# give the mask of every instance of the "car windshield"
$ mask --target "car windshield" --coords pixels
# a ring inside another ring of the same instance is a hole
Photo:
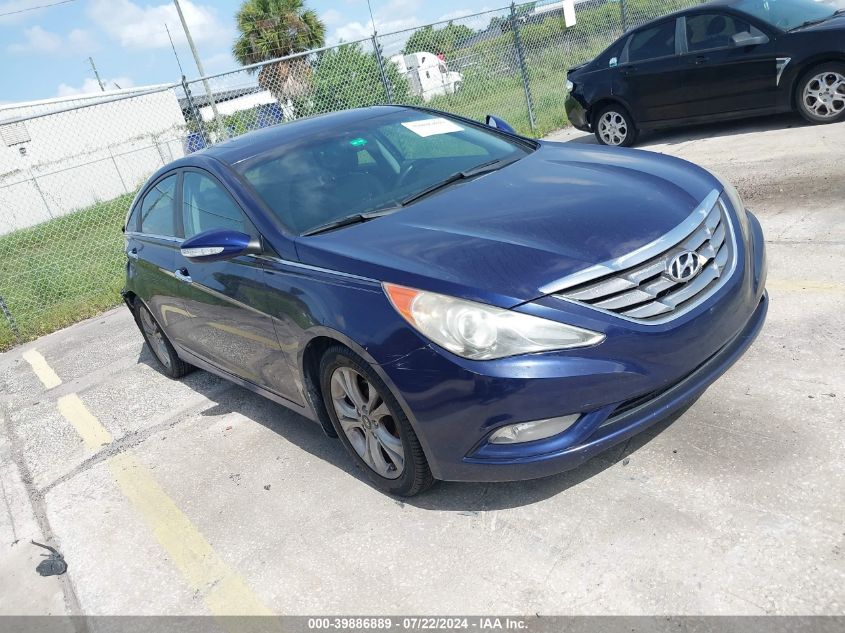
[[[787,31],[808,23],[825,20],[836,13],[836,7],[816,0],[740,0],[734,7],[774,26]]]
[[[440,183],[457,182],[463,173],[469,174],[481,167],[493,169],[519,159],[532,150],[531,142],[507,138],[491,130],[437,113],[406,109],[356,122],[353,128],[331,129],[277,148],[270,153],[252,159],[238,168],[281,223],[300,235],[342,219],[395,208],[437,188]]]

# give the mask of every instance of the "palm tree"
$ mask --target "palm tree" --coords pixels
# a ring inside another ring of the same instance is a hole
[[[325,26],[314,11],[305,7],[304,0],[245,0],[235,17],[240,34],[233,47],[233,54],[236,60],[243,65],[249,65],[322,47],[325,42]],[[259,85],[273,94],[280,103],[305,95],[310,87],[311,68],[303,56],[261,66],[258,76]]]

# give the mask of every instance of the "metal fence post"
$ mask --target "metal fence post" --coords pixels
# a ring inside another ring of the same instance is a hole
[[[628,28],[628,13],[627,0],[620,0],[620,15],[623,33],[627,32]]]
[[[31,174],[33,184],[39,195],[43,203],[48,214],[51,219],[54,217],[46,198],[42,190],[38,184],[35,176],[30,168],[30,176]]]
[[[203,144],[207,147],[211,145],[210,140],[205,130],[201,115],[197,109],[193,101],[189,84],[186,79],[185,75],[182,75],[182,84],[192,116],[197,126],[198,131],[203,140]]]
[[[386,98],[388,103],[393,103],[392,87],[387,77],[387,74],[384,66],[384,62],[376,33],[374,32],[371,38],[382,81],[384,86]]]
[[[510,6],[510,12],[509,19],[512,33],[523,83],[527,110],[529,121],[532,131],[536,131],[536,124],[535,120],[533,99],[530,87],[528,70],[525,58],[524,50],[516,14],[516,6],[513,1]]]

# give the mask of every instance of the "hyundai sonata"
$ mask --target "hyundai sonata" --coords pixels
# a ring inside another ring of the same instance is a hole
[[[124,297],[163,372],[176,379],[195,366],[214,372],[318,422],[328,436],[338,436],[354,460],[380,489],[396,495],[413,495],[436,480],[503,481],[538,477],[564,471],[687,407],[746,350],[762,326],[767,309],[764,244],[760,226],[730,185],[691,163],[651,153],[530,140],[512,133],[504,122],[491,117],[488,125],[422,108],[379,106],[310,118],[251,133],[175,161],[152,176],[132,204],[125,227],[127,261]]]

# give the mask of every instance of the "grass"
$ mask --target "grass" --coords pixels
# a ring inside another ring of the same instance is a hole
[[[0,351],[100,313],[119,303],[124,271],[122,224],[134,194],[126,194],[110,201],[97,203],[85,209],[0,237],[0,294],[15,323],[16,333],[6,316],[0,311]]]

